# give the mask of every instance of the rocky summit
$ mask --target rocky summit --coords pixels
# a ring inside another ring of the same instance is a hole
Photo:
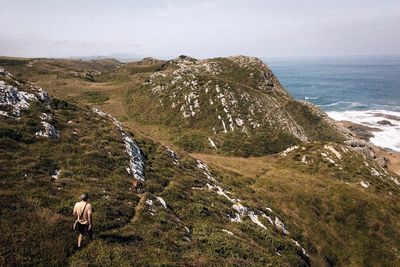
[[[185,56],[167,61],[149,58],[137,62],[123,63],[110,59],[90,60],[0,58],[0,198],[1,202],[0,237],[0,266],[398,266],[400,262],[400,177],[390,169],[387,159],[380,157],[379,150],[331,121],[325,113],[310,104],[294,100],[284,89],[269,67],[256,58],[241,56],[200,60]],[[72,208],[81,192],[88,192],[94,212],[94,241],[85,241],[82,249],[76,250],[76,234],[71,228],[73,223]]]

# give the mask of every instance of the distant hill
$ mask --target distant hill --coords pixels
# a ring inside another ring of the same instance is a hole
[[[109,58],[115,59],[121,62],[127,62],[138,61],[142,59],[144,57],[142,56],[137,54],[127,53],[112,53],[114,54],[104,55],[82,56],[81,57],[77,56],[75,56],[67,57],[67,59],[83,60],[87,61],[94,60],[111,59]]]

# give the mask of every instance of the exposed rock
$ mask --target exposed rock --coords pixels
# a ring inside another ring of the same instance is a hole
[[[125,143],[125,147],[127,152],[130,157],[130,160],[129,165],[127,168],[127,172],[132,175],[137,179],[143,181],[145,180],[144,169],[144,158],[140,150],[140,149],[127,132],[123,133]]]
[[[382,130],[378,128],[376,128],[354,123],[349,121],[338,121],[340,122],[336,122],[339,127],[340,129],[341,127],[342,132],[350,138],[348,139],[353,139],[355,138],[367,141],[374,136],[373,132],[377,132]]]
[[[376,158],[376,155],[372,145],[368,142],[367,142],[363,140],[354,139],[350,140],[344,141],[346,142],[344,143],[350,146],[357,151],[369,158],[374,159]]]
[[[45,121],[52,122],[50,121],[54,120],[54,116],[51,114],[46,113],[42,113],[40,116],[40,119],[43,121]]]
[[[222,229],[222,231],[230,235],[234,236],[234,234],[232,232],[225,229]]]
[[[59,137],[59,133],[58,132],[53,125],[52,125],[45,121],[42,121],[41,123],[43,127],[43,130],[41,130],[35,133],[36,135],[37,136],[46,137],[54,139],[56,139]]]
[[[165,147],[167,152],[171,158],[172,158],[175,165],[179,165],[179,159],[177,155],[173,150],[168,147]]]
[[[289,233],[286,228],[286,227],[282,221],[277,217],[275,217],[275,222],[274,220],[275,226],[276,226],[278,230],[280,230],[283,234],[288,235]]]
[[[208,139],[210,143],[210,144],[213,148],[217,150],[217,147],[214,142],[209,136]]]
[[[390,121],[386,120],[381,120],[376,122],[379,124],[382,125],[394,126]]]
[[[22,84],[18,81],[7,71],[1,68],[0,73],[0,107],[3,107],[7,109],[6,111],[1,111],[0,115],[6,116],[19,117],[21,114],[21,110],[29,109],[31,101],[41,101],[45,103],[49,108],[50,104],[50,99],[46,91],[30,82]]]
[[[124,130],[123,126],[120,122],[110,115],[102,111],[97,108],[91,107],[92,111],[101,116],[107,118],[111,119],[120,132],[123,138],[125,145],[125,149],[129,156],[129,163],[126,169],[129,174],[133,175],[136,180],[145,181],[145,175],[144,171],[145,167],[144,161],[144,157],[139,147],[128,132]]]
[[[283,156],[287,156],[287,152],[288,153],[295,150],[299,148],[299,146],[293,146],[288,148],[280,154]]]
[[[57,170],[57,169],[52,173],[51,177],[52,179],[57,180],[58,179],[60,174],[61,174],[61,170]]]
[[[28,109],[29,107],[29,102],[33,101],[37,99],[35,95],[27,92],[21,91],[20,91],[15,87],[11,85],[7,85],[4,81],[0,81],[0,106],[8,106],[12,108],[12,110],[9,115],[16,116],[14,117],[19,117],[20,115],[20,111],[24,109]]]
[[[329,150],[331,152],[339,159],[343,158],[342,157],[342,156],[334,147],[327,145],[325,145],[324,148]]]
[[[389,159],[385,157],[378,157],[376,160],[377,163],[384,168],[388,168]]]
[[[369,187],[369,182],[365,181],[361,181],[360,183],[362,187],[367,188]]]
[[[167,205],[165,201],[162,197],[156,197],[156,198],[167,211],[168,209]]]

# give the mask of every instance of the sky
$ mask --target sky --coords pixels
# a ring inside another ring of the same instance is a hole
[[[199,58],[235,55],[241,54],[265,58],[282,57],[325,57],[367,55],[400,55],[400,0],[394,0],[254,0],[203,0],[199,1],[133,0],[0,0],[0,15],[1,19],[0,36],[0,55],[5,56],[34,57],[79,57],[101,55],[118,55],[137,57],[150,56],[167,59],[183,54]]]

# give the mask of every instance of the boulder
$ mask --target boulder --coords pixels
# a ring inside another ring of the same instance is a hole
[[[388,168],[388,163],[390,162],[388,158],[384,157],[378,157],[376,160],[377,163],[384,168]]]
[[[378,124],[382,125],[395,126],[388,120],[381,120],[377,122]]]

